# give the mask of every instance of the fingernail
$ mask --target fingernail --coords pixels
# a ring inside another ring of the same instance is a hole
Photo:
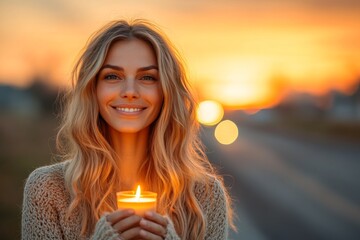
[[[146,211],[148,212],[145,212],[145,215],[149,217],[152,217],[153,215],[154,214],[150,211]]]
[[[132,209],[130,209],[126,212],[129,214],[134,214],[136,212]]]

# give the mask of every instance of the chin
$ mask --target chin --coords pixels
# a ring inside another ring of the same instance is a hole
[[[116,129],[119,133],[138,133],[144,131],[145,131],[149,128],[147,127],[143,127],[131,126],[125,127],[127,126],[122,126]]]

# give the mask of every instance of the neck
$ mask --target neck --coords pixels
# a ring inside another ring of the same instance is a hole
[[[135,190],[137,185],[141,180],[138,172],[141,165],[146,159],[148,148],[148,144],[149,130],[145,128],[143,131],[135,133],[121,133],[112,129],[110,132],[113,146],[118,158],[116,159],[119,170],[119,174],[121,183],[121,188],[124,190]]]

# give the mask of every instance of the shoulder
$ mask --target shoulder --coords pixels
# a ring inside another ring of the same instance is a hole
[[[223,182],[221,178],[213,177],[208,182],[202,183],[196,183],[194,189],[196,198],[197,198],[204,211],[208,211],[213,208],[221,207],[225,207],[226,209],[226,204],[228,196],[227,192],[224,186]]]
[[[196,195],[198,199],[200,199],[204,197],[206,198],[210,195],[207,194],[211,193],[211,196],[216,198],[219,197],[225,196],[226,193],[225,188],[223,182],[220,178],[214,177],[212,177],[209,181],[205,182],[197,182],[194,189],[195,191],[195,195]]]
[[[24,191],[24,195],[30,200],[35,200],[46,199],[50,201],[53,200],[51,196],[58,197],[65,194],[66,191],[65,188],[64,174],[66,162],[62,162],[51,165],[40,167],[34,170],[29,176],[26,181]]]
[[[62,163],[57,163],[52,165],[44,166],[40,167],[36,169],[31,173],[30,174],[26,181],[26,186],[31,187],[29,186],[37,185],[35,186],[44,185],[55,184],[64,180],[65,162],[60,162]]]

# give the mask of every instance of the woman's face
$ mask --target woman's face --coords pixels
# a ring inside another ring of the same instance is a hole
[[[97,101],[100,109],[100,113],[103,118],[112,129],[122,133],[135,133],[143,130],[147,130],[158,116],[163,103],[163,96],[159,76],[157,61],[153,49],[144,41],[137,39],[119,41],[112,44],[109,50],[105,60],[98,74],[96,89],[97,93]]]

